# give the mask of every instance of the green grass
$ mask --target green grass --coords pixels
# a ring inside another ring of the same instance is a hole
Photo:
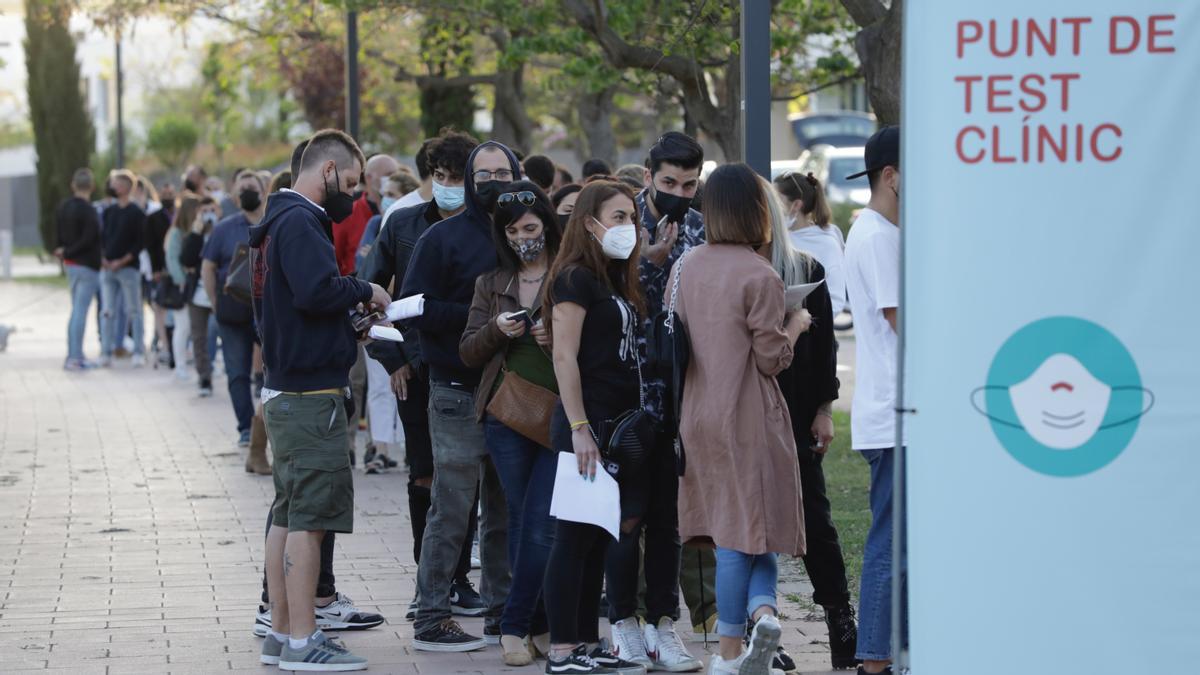
[[[835,436],[830,449],[823,461],[828,496],[831,502],[834,521],[838,530],[852,595],[857,596],[862,565],[863,548],[871,520],[868,500],[869,466],[860,454],[850,449],[850,417],[846,412],[834,411]]]

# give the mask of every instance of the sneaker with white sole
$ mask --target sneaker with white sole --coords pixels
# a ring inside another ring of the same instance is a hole
[[[610,675],[616,672],[612,669],[602,666],[589,656],[585,644],[580,644],[572,652],[562,659],[547,658],[546,668],[544,672],[548,675]]]
[[[652,667],[653,663],[648,653],[642,629],[636,615],[616,622],[611,627],[613,653],[624,660],[648,668]]]
[[[600,666],[620,675],[645,675],[648,667],[640,663],[636,663],[617,655],[607,639],[601,638],[597,646],[589,653],[589,657]]]
[[[364,611],[356,607],[350,597],[341,593],[336,593],[333,601],[324,607],[315,607],[315,612],[319,627],[323,630],[366,630],[383,624],[385,619],[382,615]]]
[[[486,607],[480,595],[475,589],[470,581],[465,578],[453,581],[449,598],[452,614],[463,616],[480,616],[486,611]]]
[[[284,643],[268,632],[265,636],[260,656],[260,663],[267,665],[277,665],[279,664]]]
[[[770,614],[765,614],[755,623],[747,650],[743,655],[738,671],[739,675],[755,675],[766,674],[774,672],[773,665],[782,634],[782,629],[776,617]]]
[[[485,640],[466,633],[457,622],[448,618],[435,625],[415,634],[412,643],[414,648],[421,651],[444,652],[461,652],[472,651],[486,648],[487,644]]]
[[[703,664],[689,653],[675,629],[673,621],[668,617],[662,617],[657,626],[647,624],[643,629],[646,648],[652,663],[650,669],[669,672],[694,672],[702,669]]]
[[[367,668],[368,662],[366,658],[358,656],[348,651],[339,641],[328,637],[318,630],[306,642],[300,649],[293,649],[289,643],[283,645],[278,665],[281,670],[315,672],[338,672],[362,670]]]

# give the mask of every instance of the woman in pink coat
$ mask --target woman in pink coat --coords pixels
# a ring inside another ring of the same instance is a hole
[[[710,542],[716,546],[719,655],[713,656],[708,673],[768,674],[782,632],[776,616],[776,553],[801,555],[805,551],[799,470],[789,415],[775,376],[791,364],[795,342],[811,323],[807,311],[787,312],[783,282],[758,250],[771,241],[767,199],[755,173],[745,164],[730,164],[714,170],[705,187],[705,223],[708,243],[694,249],[676,264],[673,274],[679,276],[677,311],[690,334],[692,355],[684,386],[680,431],[687,469],[679,485],[679,531],[683,541]],[[747,617],[755,622],[749,651],[742,652]],[[672,289],[668,287],[665,302],[669,304]]]

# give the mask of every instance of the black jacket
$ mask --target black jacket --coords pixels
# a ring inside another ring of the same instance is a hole
[[[143,248],[143,238],[146,217],[144,211],[136,204],[131,202],[123,207],[115,203],[109,206],[103,213],[103,257],[107,260],[117,260],[129,254],[133,257],[123,266],[136,269],[139,265],[138,255]]]
[[[250,228],[249,243],[251,247],[253,308],[262,344],[267,387],[278,391],[297,392],[346,387],[348,375],[357,358],[356,336],[348,313],[360,303],[369,301],[372,294],[369,284],[354,278],[339,275],[331,235],[332,223],[323,210],[298,193],[286,191],[271,195],[264,218],[259,225]]]
[[[158,273],[165,270],[165,257],[164,244],[166,236],[172,223],[172,212],[165,209],[160,209],[147,217],[143,238],[146,249],[150,258],[152,272]]]
[[[798,453],[810,452],[814,441],[811,432],[812,422],[820,406],[827,402],[837,399],[840,385],[836,375],[837,350],[833,332],[832,306],[827,287],[823,285],[806,298],[805,305],[812,317],[812,324],[809,330],[801,335],[795,344],[793,360],[790,366],[778,375],[777,379],[789,411]],[[815,282],[825,278],[824,268],[813,259],[809,282]]]
[[[382,225],[375,243],[358,272],[358,277],[386,288],[395,279],[394,299],[401,298],[401,289],[417,240],[434,224],[441,221],[442,217],[435,201],[431,201],[394,211]],[[420,343],[417,331],[408,325],[401,325],[400,329],[404,337],[404,343],[386,342],[376,342],[367,346],[368,353],[383,365],[390,374],[407,364],[419,365],[420,356]]]
[[[516,181],[521,178],[520,166],[514,154],[504,145],[494,141],[488,141],[476,147],[469,157],[466,170],[466,209],[461,213],[433,225],[418,240],[402,285],[401,298],[424,293],[424,314],[409,321],[419,332],[422,355],[429,367],[431,380],[435,382],[450,382],[472,387],[478,384],[482,370],[465,367],[459,356],[458,344],[466,325],[476,279],[481,275],[496,268],[497,260],[491,230],[492,220],[477,198],[472,177],[475,159],[480,151],[489,147],[499,147],[507,156]]]
[[[76,197],[71,197],[61,203],[56,213],[57,245],[63,248],[63,259],[96,270],[100,269],[101,253],[100,221],[95,208],[89,201]]]

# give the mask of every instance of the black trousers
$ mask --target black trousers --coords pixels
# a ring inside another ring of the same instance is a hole
[[[593,525],[557,520],[554,544],[550,551],[542,593],[552,643],[564,643],[597,642],[599,638],[598,613],[604,577],[605,555],[611,536],[603,529]]]
[[[681,546],[678,530],[678,484],[672,438],[669,434],[657,433],[655,446],[645,467],[645,504],[639,524],[630,533],[622,532],[619,541],[609,546],[606,562],[606,579],[610,621],[615,622],[635,615],[638,608],[639,562],[643,569],[645,581],[645,620],[655,626],[662,617],[679,620],[679,585]],[[644,547],[639,546],[644,532]]]
[[[850,600],[844,560],[837,531],[831,515],[831,505],[826,493],[826,484],[822,465],[823,455],[812,450],[811,446],[815,440],[801,438],[797,440],[805,526],[807,553],[802,559],[814,588],[813,603],[827,607],[847,604]]]
[[[317,586],[313,597],[330,597],[336,595],[335,579],[332,567],[333,554],[335,542],[335,536],[333,532],[327,531],[323,537],[320,550],[320,566]],[[261,600],[263,605],[269,605],[269,599],[266,573],[264,569]],[[266,523],[266,532],[270,530],[273,520],[273,509],[269,508]]]

